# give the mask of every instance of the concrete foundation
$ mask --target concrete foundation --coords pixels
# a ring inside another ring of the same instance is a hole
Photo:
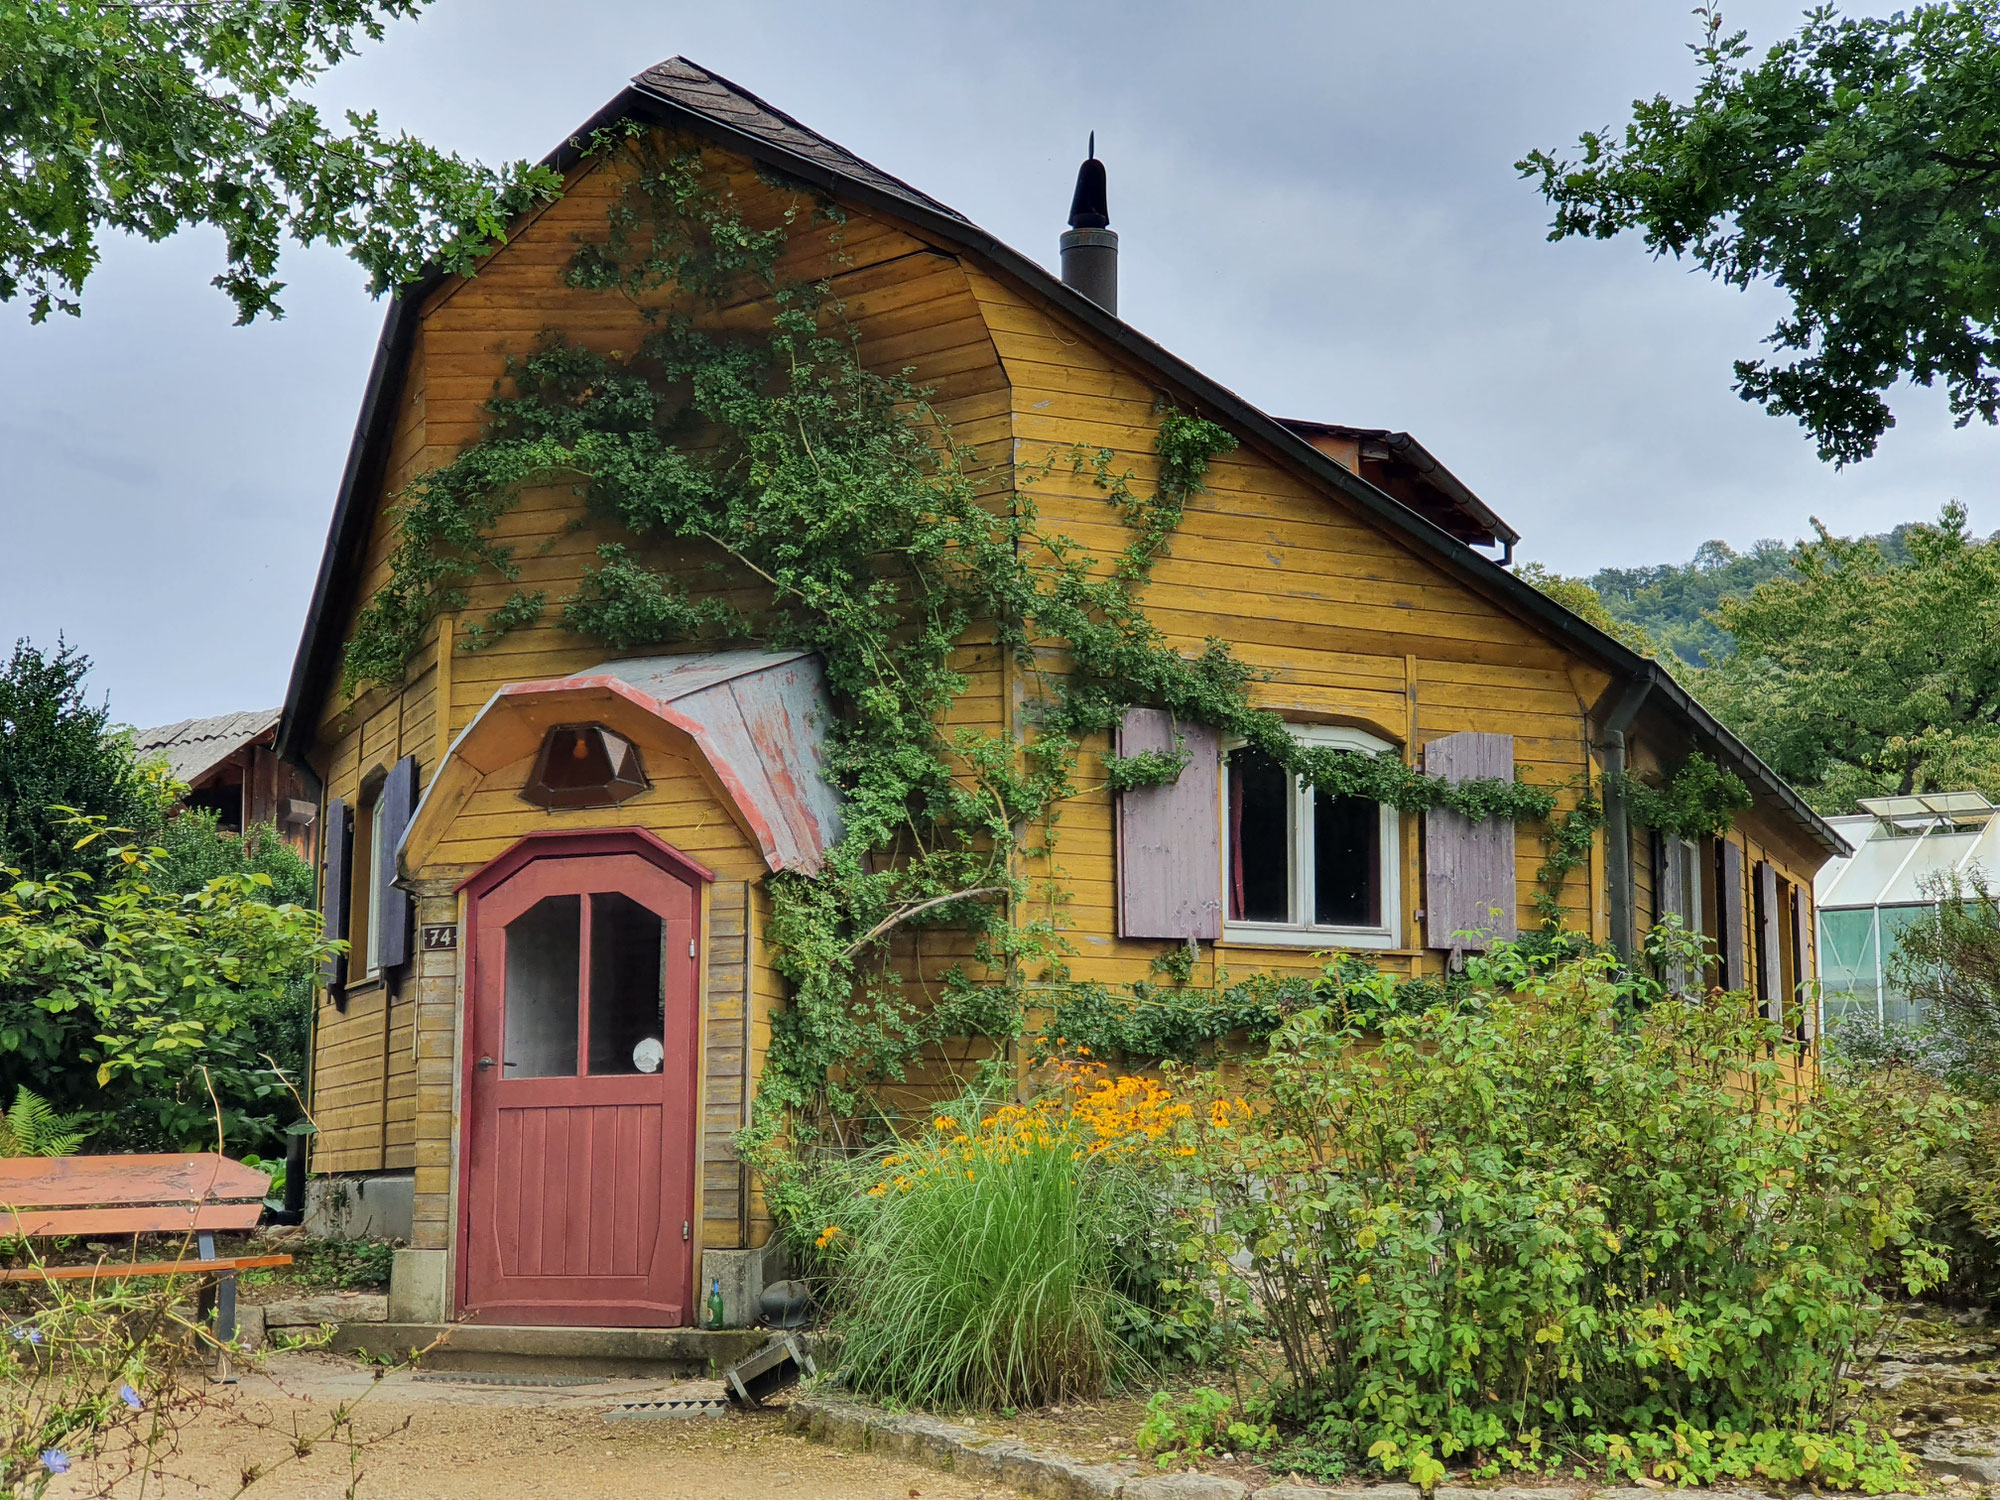
[[[421,1324],[444,1323],[450,1318],[450,1300],[447,1279],[447,1253],[441,1250],[403,1248],[394,1251],[388,1300],[387,1320],[399,1323]]]
[[[785,1256],[782,1244],[775,1238],[763,1246],[745,1250],[706,1248],[701,1257],[702,1282],[697,1300],[701,1325],[707,1327],[709,1294],[714,1283],[720,1284],[724,1308],[724,1328],[731,1329],[755,1327],[760,1317],[760,1299],[765,1286],[785,1277]]]
[[[311,1179],[307,1186],[305,1229],[313,1238],[364,1238],[407,1242],[412,1234],[415,1183],[413,1173],[332,1174]]]

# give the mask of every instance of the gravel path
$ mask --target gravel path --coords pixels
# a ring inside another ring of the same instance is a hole
[[[167,1482],[144,1487],[148,1498],[232,1496],[248,1465],[266,1470],[247,1492],[248,1500],[335,1500],[352,1492],[364,1500],[523,1500],[542,1496],[579,1500],[782,1500],[791,1497],[837,1500],[1003,1500],[1015,1492],[865,1454],[850,1455],[786,1434],[778,1412],[709,1417],[606,1420],[605,1411],[616,1403],[720,1394],[715,1382],[608,1381],[597,1385],[539,1388],[420,1382],[404,1371],[375,1380],[373,1372],[323,1355],[277,1355],[233,1386],[211,1388],[209,1401],[179,1432],[177,1451],[166,1460]],[[52,1500],[102,1495],[139,1496],[141,1487],[116,1454],[78,1465],[48,1491]],[[356,1402],[354,1424],[360,1449],[338,1439],[318,1443],[304,1458],[292,1457],[294,1434],[317,1436],[340,1406]]]

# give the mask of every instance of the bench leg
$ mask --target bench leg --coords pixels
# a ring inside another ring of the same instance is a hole
[[[204,1278],[201,1289],[197,1295],[197,1317],[205,1323],[215,1306],[215,1290]],[[197,1235],[197,1246],[199,1257],[204,1260],[211,1260],[215,1258],[213,1233],[201,1230]]]
[[[215,1316],[214,1337],[217,1343],[217,1370],[215,1380],[224,1383],[233,1383],[230,1367],[228,1348],[236,1333],[236,1287],[234,1270],[227,1270],[220,1273],[212,1290],[204,1290],[198,1307],[205,1318],[212,1304]],[[212,1232],[198,1231],[197,1247],[202,1260],[216,1259]]]
[[[219,1342],[226,1345],[233,1342],[236,1332],[236,1274],[232,1269],[220,1273],[216,1291],[216,1326],[215,1335]]]

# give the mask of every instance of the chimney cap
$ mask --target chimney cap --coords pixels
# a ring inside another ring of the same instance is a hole
[[[1103,163],[1094,156],[1094,130],[1090,136],[1089,155],[1079,169],[1068,220],[1071,227],[1077,229],[1103,229],[1109,226],[1106,172]]]

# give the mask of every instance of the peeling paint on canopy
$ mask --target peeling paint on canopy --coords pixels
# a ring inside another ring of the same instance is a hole
[[[772,869],[814,873],[843,828],[837,794],[825,777],[825,744],[832,715],[820,662],[811,652],[739,651],[618,659],[566,677],[509,684],[494,694],[453,742],[426,789],[399,849],[407,850],[420,825],[428,825],[428,806],[456,761],[483,775],[495,769],[481,752],[482,741],[495,738],[501,721],[533,708],[537,720],[556,709],[583,722],[603,718],[590,705],[636,707],[691,739]]]

